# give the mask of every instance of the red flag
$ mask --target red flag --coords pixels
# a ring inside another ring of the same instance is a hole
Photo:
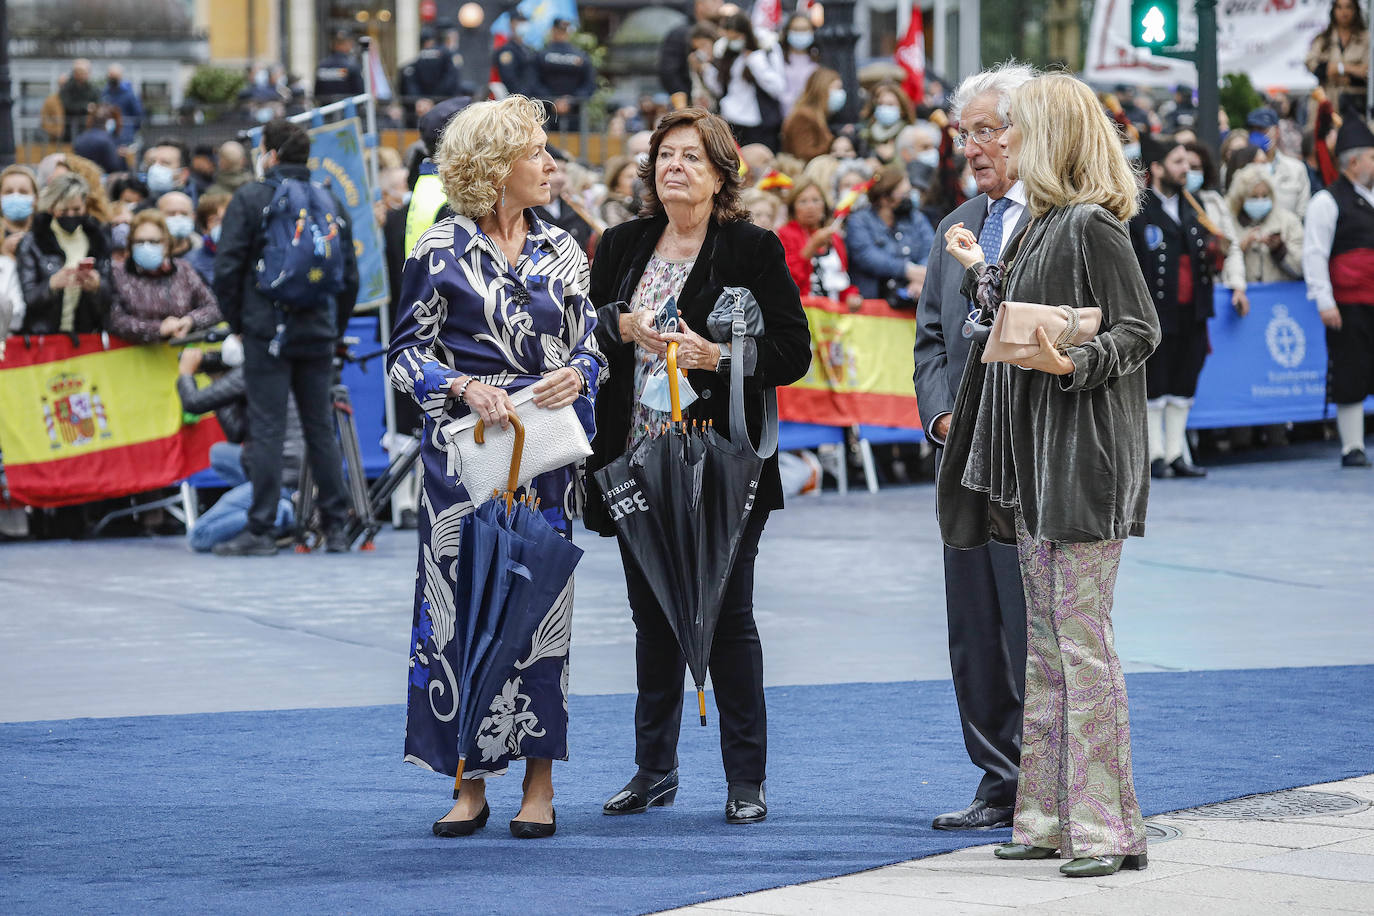
[[[782,17],[780,0],[756,0],[751,16],[751,24],[756,32],[760,31],[777,32]]]
[[[923,19],[922,10],[913,3],[908,29],[902,41],[897,45],[894,57],[896,62],[907,74],[902,88],[915,105],[922,105],[924,98],[924,83],[925,61]]]

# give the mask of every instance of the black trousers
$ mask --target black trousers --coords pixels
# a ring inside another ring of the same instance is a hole
[[[1359,403],[1374,392],[1374,305],[1338,305],[1343,327],[1340,331],[1325,330],[1328,353],[1329,394],[1331,402],[1337,405]]]
[[[346,523],[348,501],[343,477],[341,452],[336,436],[330,392],[333,380],[332,360],[327,347],[317,355],[272,357],[267,351],[267,342],[244,334],[244,366],[248,413],[248,433],[244,463],[254,490],[248,516],[248,529],[256,534],[266,534],[274,529],[282,482],[282,453],[287,411],[287,390],[294,394],[306,445],[306,456],[318,490],[317,503],[327,530]]]
[[[945,546],[943,556],[951,670],[966,748],[971,761],[984,772],[975,795],[992,806],[1009,807],[1015,804],[1019,769],[1027,647],[1027,621],[1024,591],[1016,547],[992,542],[977,549],[961,550]]]
[[[769,513],[756,511],[748,521],[726,590],[712,647],[709,668],[719,718],[723,764],[728,782],[757,785],[765,780],[767,736],[761,644],[753,615],[754,568],[760,539]],[[638,693],[635,715],[636,764],[647,769],[666,771],[677,767],[677,746],[680,733],[686,663],[672,629],[635,560],[620,543],[632,616],[636,627],[636,658]]]

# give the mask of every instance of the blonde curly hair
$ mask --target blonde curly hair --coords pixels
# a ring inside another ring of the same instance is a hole
[[[515,161],[532,145],[543,140],[542,126],[546,119],[544,105],[521,95],[511,95],[504,99],[470,104],[453,117],[444,130],[435,156],[438,173],[452,211],[474,220],[487,216],[496,206],[501,186],[512,172]]]

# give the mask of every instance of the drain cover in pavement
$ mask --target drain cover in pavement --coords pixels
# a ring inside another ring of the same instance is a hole
[[[1250,796],[1176,812],[1178,816],[1221,819],[1289,818],[1348,814],[1369,808],[1370,802],[1346,794],[1298,789],[1292,789],[1279,792]]]
[[[1146,824],[1146,830],[1147,840],[1151,843],[1156,843],[1163,842],[1177,838],[1181,835],[1180,831],[1170,826],[1161,824]]]

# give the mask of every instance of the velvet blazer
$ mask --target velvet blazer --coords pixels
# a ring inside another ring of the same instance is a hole
[[[1049,210],[1006,244],[1011,263],[1004,300],[1102,309],[1102,330],[1089,342],[1066,349],[1075,369],[1062,377],[999,363],[981,364],[982,345],[972,346],[957,397],[936,495],[943,540],[952,547],[968,549],[994,540],[1014,540],[1005,510],[1011,496],[1034,539],[1073,543],[1118,540],[1143,534],[1149,487],[1149,457],[1146,435],[1145,362],[1160,341],[1160,325],[1124,225],[1101,206],[1077,205]],[[965,272],[963,294],[971,298],[978,278],[975,269]],[[970,480],[969,465],[988,467],[987,480]]]
[[[705,240],[677,301],[681,317],[694,332],[709,339],[707,320],[725,285],[749,288],[760,305],[766,333],[757,340],[757,360],[745,382],[745,409],[750,438],[757,445],[762,426],[765,388],[784,386],[801,379],[809,369],[812,351],[808,323],[777,235],[746,222],[718,223],[712,217]],[[628,442],[634,397],[634,344],[620,339],[619,315],[626,310],[668,221],[665,215],[635,219],[608,229],[600,241],[591,269],[591,301],[598,310],[597,337],[609,367],[609,377],[602,383],[596,401],[596,434],[586,468],[592,473],[622,456]],[[700,369],[688,371],[688,378],[699,399],[684,412],[691,419],[712,420],[717,431],[732,438],[737,434],[729,426],[730,381],[728,375]],[[782,508],[783,498],[776,454],[765,461],[755,502],[756,511]],[[615,527],[602,501],[589,493],[585,517],[587,528],[605,536],[614,536]]]

